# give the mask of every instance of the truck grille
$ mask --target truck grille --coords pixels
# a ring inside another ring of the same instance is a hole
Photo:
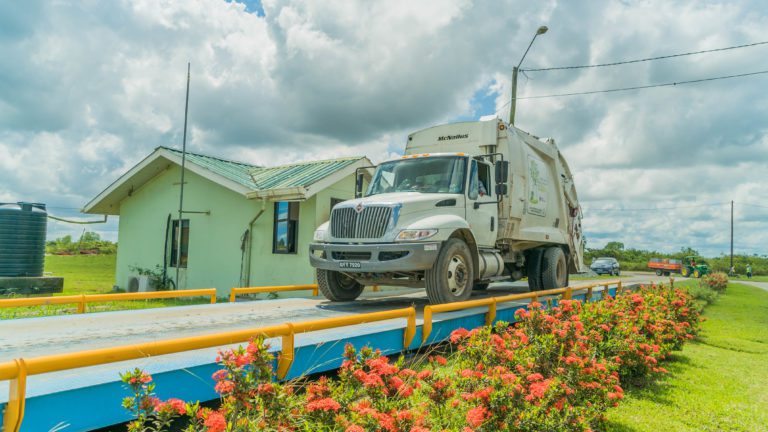
[[[331,218],[331,235],[336,238],[379,238],[383,236],[389,223],[392,212],[392,207],[376,206],[364,207],[360,214],[353,208],[337,208],[333,210]]]

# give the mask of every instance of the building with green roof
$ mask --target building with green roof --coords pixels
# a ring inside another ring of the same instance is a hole
[[[366,157],[351,157],[267,167],[186,152],[184,190],[184,214],[180,223],[178,217],[182,155],[179,150],[159,146],[155,151],[121,176],[84,207],[84,213],[119,216],[118,251],[115,285],[124,290],[145,289],[151,279],[141,274],[151,272],[165,278],[175,284],[178,266],[178,289],[217,288],[220,297],[227,295],[231,287],[314,283],[314,273],[309,264],[308,248],[316,227],[328,219],[333,203],[353,198],[356,170],[372,165]],[[177,242],[179,225],[181,228],[181,252],[179,258]]]

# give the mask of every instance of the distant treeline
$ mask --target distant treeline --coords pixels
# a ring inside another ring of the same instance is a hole
[[[99,234],[95,232],[84,232],[78,241],[73,241],[72,236],[68,235],[46,242],[46,253],[58,255],[72,255],[95,254],[115,254],[117,250],[117,243],[101,239]]]
[[[671,253],[625,248],[622,242],[609,242],[603,249],[587,249],[585,256],[587,265],[591,264],[592,260],[598,257],[614,257],[620,262],[622,270],[648,270],[647,264],[650,258],[663,258],[680,259],[686,256],[702,256],[698,251],[689,247],[682,248],[679,252]],[[751,264],[754,275],[768,275],[768,256],[746,255],[734,255],[734,266],[737,274],[742,275],[746,274],[746,264]],[[703,257],[713,271],[729,272],[730,266],[730,255],[722,255],[717,257]]]

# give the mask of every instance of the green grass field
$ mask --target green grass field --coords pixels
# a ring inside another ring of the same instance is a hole
[[[64,291],[55,295],[99,294],[112,292],[115,279],[115,265],[116,255],[47,255],[45,261],[45,271],[64,278]],[[102,312],[106,311],[139,309],[198,304],[210,302],[209,298],[183,298],[176,299],[140,300],[111,302],[88,304],[86,312]],[[59,305],[7,308],[0,308],[0,319],[26,318],[31,317],[70,314],[76,313],[76,304],[70,305]]]
[[[705,320],[699,339],[688,344],[668,362],[663,365],[671,372],[663,379],[647,388],[630,390],[620,407],[608,413],[608,430],[621,432],[662,431],[768,431],[768,361],[768,291],[739,284],[730,284],[727,293],[705,309]]]

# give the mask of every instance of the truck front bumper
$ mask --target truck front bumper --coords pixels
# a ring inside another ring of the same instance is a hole
[[[422,243],[351,244],[315,243],[310,244],[310,264],[315,268],[353,273],[382,273],[404,271],[426,270],[432,267],[440,252],[440,242],[424,242]]]

